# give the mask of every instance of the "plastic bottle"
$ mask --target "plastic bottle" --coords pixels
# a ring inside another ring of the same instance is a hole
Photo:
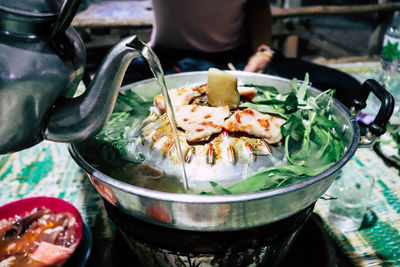
[[[395,98],[395,106],[393,114],[390,120],[390,125],[400,125],[400,74],[399,70],[400,56],[400,14],[397,10],[394,15],[390,25],[388,27],[384,36],[383,40],[381,56],[381,63],[382,69],[380,74],[379,81]]]
[[[400,13],[396,12],[391,23],[388,27],[384,36],[381,55],[381,59],[382,69],[387,72],[394,72],[398,71],[399,64],[400,60]]]

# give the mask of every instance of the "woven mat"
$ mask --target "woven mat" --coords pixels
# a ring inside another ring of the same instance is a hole
[[[364,148],[359,148],[356,154],[343,169],[344,173],[351,168],[351,173],[357,173],[357,175],[368,176],[375,178],[375,184],[367,212],[360,230],[352,232],[342,232],[334,228],[327,219],[328,215],[329,200],[318,200],[314,211],[322,217],[327,232],[336,240],[339,245],[356,266],[400,266],[400,183],[399,170],[395,168],[387,166],[382,159],[379,158],[374,151]]]

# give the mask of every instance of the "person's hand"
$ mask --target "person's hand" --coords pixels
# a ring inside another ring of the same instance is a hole
[[[270,61],[273,55],[272,51],[269,47],[265,45],[261,45],[257,50],[255,54],[251,56],[247,64],[244,69],[244,71],[252,72],[261,73],[263,72]]]
[[[254,54],[249,60],[246,66],[245,65],[244,71],[260,73],[262,73],[266,67],[270,60],[271,59],[261,55]]]

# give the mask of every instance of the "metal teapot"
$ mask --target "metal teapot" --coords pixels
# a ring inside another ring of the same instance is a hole
[[[112,112],[121,83],[126,70],[131,60],[143,53],[144,45],[133,36],[122,40],[112,48],[103,61],[92,82],[84,73],[86,58],[86,51],[80,35],[69,25],[75,15],[81,0],[32,0],[28,1],[0,0],[0,154],[15,152],[32,146],[45,139],[60,142],[76,142],[84,140],[98,133],[103,127]],[[86,86],[85,92],[80,96],[73,98],[75,93],[82,78]]]

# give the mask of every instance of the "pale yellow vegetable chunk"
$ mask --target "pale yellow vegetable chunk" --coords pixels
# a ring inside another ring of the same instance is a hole
[[[210,68],[208,71],[208,78],[207,91],[208,103],[212,106],[227,106],[231,109],[237,108],[240,102],[240,96],[237,87],[237,78],[233,75],[215,68]]]

